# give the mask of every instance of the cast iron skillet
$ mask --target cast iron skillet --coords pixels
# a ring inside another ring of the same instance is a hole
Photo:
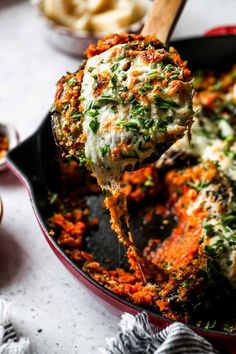
[[[77,266],[68,257],[52,238],[48,233],[48,227],[46,221],[49,215],[50,207],[48,200],[48,189],[55,190],[57,176],[56,169],[53,162],[57,149],[55,145],[51,129],[50,118],[50,113],[45,118],[40,126],[34,134],[26,140],[20,144],[8,154],[7,159],[8,165],[11,169],[27,187],[36,216],[46,239],[53,250],[62,262],[75,277],[114,310],[115,309],[117,313],[125,311],[134,314],[143,310],[143,308],[135,305],[119,297],[103,287],[92,279]],[[178,49],[182,57],[188,60],[191,69],[209,68],[221,70],[226,69],[236,62],[236,36],[226,36],[202,37],[180,40],[172,43],[174,47]],[[100,224],[98,232],[93,235],[93,241],[86,244],[87,250],[94,254],[96,258],[102,262],[106,258],[111,258],[113,267],[119,265],[121,261],[116,237],[110,229],[109,218],[101,206],[101,198],[91,196],[89,202],[95,212],[100,214]],[[206,330],[191,326],[195,331],[224,349],[224,354],[227,349],[229,353],[236,353],[236,335],[210,330]],[[140,245],[154,232],[156,225],[153,225],[146,229],[140,230],[140,226],[139,221],[134,221],[133,225],[134,233]],[[147,310],[151,321],[158,327],[163,327],[172,322],[164,318],[153,311]]]

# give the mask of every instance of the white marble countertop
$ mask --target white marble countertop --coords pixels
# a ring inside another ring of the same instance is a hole
[[[11,317],[18,333],[30,338],[33,354],[55,354],[97,353],[97,348],[105,343],[105,337],[113,335],[117,328],[118,319],[95,300],[65,269],[50,249],[42,235],[32,210],[27,192],[18,180],[9,171],[0,174],[0,192],[4,205],[4,216],[0,231],[0,294],[13,301]],[[78,65],[78,60],[59,52],[50,46],[42,36],[41,29],[42,23],[34,14],[28,1],[0,0],[0,71],[1,75],[0,94],[0,121],[10,123],[16,127],[22,140],[31,134],[40,123],[51,104],[54,93],[54,84],[60,76],[66,72],[75,70]],[[228,24],[236,24],[236,2],[232,0],[221,1],[217,0],[189,0],[186,6],[174,33],[174,37],[182,37],[196,34],[200,35],[205,31],[213,26]]]

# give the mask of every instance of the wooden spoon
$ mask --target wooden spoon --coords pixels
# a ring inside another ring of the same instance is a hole
[[[149,12],[142,31],[142,35],[146,36],[149,35],[156,35],[158,39],[162,41],[163,43],[167,43],[175,27],[175,26],[187,0],[154,0]]]

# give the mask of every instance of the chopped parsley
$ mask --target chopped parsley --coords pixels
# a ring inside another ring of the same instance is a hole
[[[191,285],[190,284],[194,282],[196,280],[192,278],[191,278],[187,279],[187,280],[183,282],[182,287],[187,288]]]
[[[137,101],[135,97],[136,96],[131,96],[130,101],[130,103],[132,103],[131,113],[130,117],[133,118],[140,118],[138,117],[146,118],[150,118],[151,112],[151,110],[149,106],[144,106]]]
[[[167,110],[169,109],[178,108],[179,106],[175,101],[169,98],[162,98],[161,96],[157,95],[155,95],[154,100],[155,105],[162,110]]]
[[[208,186],[209,186],[210,182],[207,180],[202,180],[198,183],[190,181],[188,181],[187,180],[186,185],[191,187],[195,189],[198,193],[202,191],[202,189]]]
[[[231,74],[232,78],[236,79],[236,71],[233,71]]]
[[[225,324],[223,328],[223,331],[229,333],[233,332],[235,328],[235,326],[234,325],[226,324]]]
[[[72,116],[70,117],[76,119],[80,120],[80,119],[82,115],[82,113],[78,111],[74,111],[70,116]]]
[[[211,237],[215,236],[215,232],[214,225],[210,223],[205,220],[204,220],[202,225],[205,231],[207,236],[210,237]]]
[[[119,63],[114,63],[116,64],[112,65],[111,70],[113,72],[115,72],[119,67]]]
[[[77,158],[79,162],[80,166],[83,166],[88,163],[92,163],[91,162],[90,158],[89,160],[84,154],[78,157]]]
[[[90,121],[89,126],[91,130],[92,130],[94,134],[96,134],[99,128],[99,121],[98,123],[97,119],[94,119]]]
[[[152,72],[148,74],[149,81],[150,80],[152,80],[158,77],[159,73],[158,75],[158,72]]]
[[[175,80],[173,79],[178,79],[179,78],[179,74],[181,74],[177,71],[173,72],[171,76],[168,78],[168,81]]]
[[[146,181],[144,182],[144,186],[147,187],[153,187],[154,185],[153,179],[152,175],[148,175]]]
[[[56,193],[52,194],[52,195],[49,201],[51,205],[55,203],[58,199],[58,195],[59,194]]]
[[[138,158],[139,157],[137,152],[134,150],[134,151],[127,153],[121,155],[122,158],[125,159],[134,158]]]
[[[205,325],[204,328],[207,329],[211,329],[215,328],[216,324],[216,320],[210,319],[212,320],[208,320]]]
[[[51,107],[50,112],[53,113],[57,112],[57,108],[56,105],[53,104]]]
[[[166,117],[159,121],[156,121],[156,127],[159,132],[166,132],[167,130],[167,126],[171,123],[173,122],[173,117],[171,116],[166,116]]]
[[[92,107],[95,108],[99,108],[103,107],[103,106],[108,104],[117,105],[121,103],[120,99],[113,97],[109,95],[104,95],[102,96],[96,100],[95,101],[91,101],[92,103]]]
[[[128,122],[121,121],[117,123],[117,125],[122,126],[124,126],[127,130],[131,130],[132,131],[137,132],[139,131],[139,127],[137,123],[135,122],[130,122],[132,121]]]
[[[118,90],[119,91],[124,92],[128,90],[128,88],[127,87],[123,85],[119,85]]]
[[[140,117],[138,119],[140,123],[140,126],[144,129],[150,129],[154,124],[154,120],[152,119]]]
[[[99,84],[98,80],[98,76],[96,75],[91,76],[93,77],[94,81],[94,89],[96,90],[97,89]]]
[[[95,116],[96,118],[99,113],[96,109],[90,109],[88,112],[88,114],[89,116],[94,118]]]
[[[118,57],[117,56],[117,61],[123,60],[125,57],[124,53],[122,54]]]
[[[220,81],[216,82],[212,87],[212,91],[220,91],[222,89],[222,85]]]
[[[73,77],[72,77],[66,81],[67,85],[71,86],[73,84],[77,83],[77,80]]]
[[[231,228],[232,229],[236,229],[236,206],[235,204],[231,204],[233,205],[230,205],[229,210],[221,216],[222,222],[225,227],[227,226]]]
[[[151,69],[153,69],[157,67],[157,63],[153,63],[150,65]]]
[[[148,83],[145,83],[147,84],[143,84],[145,85],[139,89],[139,93],[142,97],[143,96],[149,91],[152,90],[154,86],[152,84]]]
[[[112,86],[115,87],[117,86],[118,80],[117,76],[118,75],[114,74],[111,79]]]
[[[162,66],[165,72],[166,71],[167,72],[171,70],[176,70],[176,66],[172,65],[174,64],[170,64],[164,65],[166,64],[162,63]]]
[[[126,43],[124,46],[124,47],[126,50],[130,49],[130,44]]]
[[[65,103],[67,104],[63,105],[62,109],[63,107],[63,111],[65,111],[70,108],[70,103]]]
[[[105,157],[106,155],[110,150],[110,146],[107,144],[101,147],[100,148],[100,152],[102,157]]]

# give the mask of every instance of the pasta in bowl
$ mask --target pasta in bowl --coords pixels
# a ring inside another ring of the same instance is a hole
[[[43,29],[46,37],[53,45],[63,51],[79,57],[84,57],[84,52],[90,43],[96,43],[98,39],[102,38],[105,34],[113,32],[122,32],[139,33],[143,26],[147,11],[150,7],[151,1],[149,0],[144,1],[136,0],[121,0],[115,1],[99,0],[79,1],[73,0],[69,1],[57,0],[31,0],[34,7],[42,20],[44,24]]]

